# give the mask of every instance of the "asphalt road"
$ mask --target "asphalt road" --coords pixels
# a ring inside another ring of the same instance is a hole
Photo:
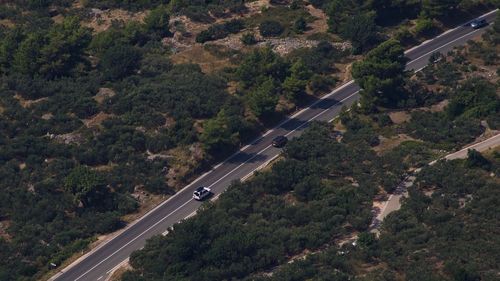
[[[445,159],[449,160],[456,159],[460,159],[467,158],[467,154],[469,149],[473,149],[482,152],[500,145],[500,134],[498,134],[494,136],[478,143],[466,147],[454,153],[448,155],[444,157]]]
[[[351,106],[358,98],[359,87],[351,81],[323,97],[309,107],[295,114],[273,129],[268,131],[261,137],[235,154],[224,162],[216,166],[144,216],[130,225],[108,242],[101,245],[71,265],[62,270],[51,279],[60,281],[105,280],[115,267],[127,259],[132,252],[143,247],[146,240],[152,236],[164,233],[171,226],[195,212],[201,203],[191,199],[192,193],[196,187],[203,185],[210,187],[215,194],[219,194],[227,188],[232,181],[243,179],[279,155],[280,150],[271,146],[272,139],[279,135],[286,135],[289,139],[300,135],[310,122],[314,120],[323,121],[330,121],[336,117],[343,106]],[[463,44],[468,40],[482,33],[484,29],[473,30],[469,27],[460,26],[414,48],[405,52],[410,61],[407,66],[408,70],[419,70],[427,64],[429,55],[437,51],[444,53],[456,46]],[[483,16],[490,22],[494,19],[496,11]]]

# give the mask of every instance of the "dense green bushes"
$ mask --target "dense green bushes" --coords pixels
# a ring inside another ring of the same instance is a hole
[[[253,45],[257,43],[257,39],[255,38],[254,34],[250,33],[246,33],[242,35],[240,39],[243,44],[248,45]]]
[[[483,132],[484,128],[481,127],[479,119],[462,118],[455,120],[450,120],[442,113],[416,112],[412,114],[412,122],[407,127],[408,132],[416,137],[433,143],[445,145],[449,147],[457,147],[470,142]]]
[[[121,8],[131,10],[139,10],[151,8],[156,7],[162,4],[167,4],[171,1],[163,0],[146,0],[134,1],[112,0],[106,0],[102,1],[98,0],[87,0],[84,2],[86,7],[94,7],[102,9],[117,8]]]
[[[165,157],[173,149],[188,149],[192,144],[203,142],[207,148],[200,148],[200,159],[191,160],[188,172],[177,176],[180,185],[220,152],[220,146],[229,143],[232,149],[253,135],[255,129],[244,117],[243,106],[225,92],[226,82],[219,77],[203,74],[197,65],[171,65],[165,49],[157,42],[167,31],[168,15],[162,6],[148,15],[145,24],[133,23],[115,24],[108,30],[92,37],[89,30],[80,26],[78,18],[68,17],[61,23],[2,30],[0,42],[0,116],[0,217],[2,233],[8,233],[0,239],[0,280],[37,280],[50,268],[50,262],[58,265],[77,251],[84,250],[96,235],[111,232],[123,226],[122,216],[136,210],[139,202],[129,194],[143,189],[152,193],[172,194],[175,188],[168,185],[165,176],[173,163]],[[195,130],[195,120],[207,121],[203,133]],[[148,158],[149,153],[158,153],[160,157]],[[228,128],[228,132],[219,131],[220,127]]]
[[[31,76],[38,75],[49,78],[64,76],[71,72],[77,64],[82,62],[82,58],[84,50],[89,43],[91,38],[90,30],[80,26],[78,18],[72,17],[68,17],[60,24],[55,24],[45,31],[24,32],[17,30],[9,30],[0,44],[0,70],[5,71],[14,72]]]
[[[323,92],[328,91],[335,83],[335,79],[329,77],[321,76],[330,74],[333,70],[332,65],[336,62],[340,61],[345,54],[326,42],[320,42],[316,47],[308,49],[303,49],[295,51],[285,59],[274,53],[270,48],[258,49],[247,55],[238,67],[235,74],[240,85],[244,100],[255,115],[263,121],[266,121],[276,113],[276,109],[280,96],[295,104],[301,104],[305,96],[308,84],[311,90]]]
[[[462,161],[440,162],[422,171],[417,180],[417,188],[411,191],[408,201],[403,205],[402,210],[389,216],[384,225],[380,243],[382,254],[381,258],[389,264],[391,270],[406,273],[417,281],[417,270],[420,279],[422,275],[416,268],[422,264],[434,263],[438,262],[444,264],[444,268],[439,271],[432,267],[426,269],[429,280],[495,280],[493,272],[497,266],[498,254],[498,235],[491,234],[499,227],[498,222],[492,215],[498,211],[498,204],[494,203],[499,199],[498,183],[494,183],[488,176],[489,172],[479,169],[465,167]],[[422,192],[429,189],[435,189],[434,193],[429,197],[425,196]]]
[[[286,159],[275,164],[270,172],[260,173],[246,183],[235,183],[219,198],[218,203],[205,205],[197,216],[176,225],[167,237],[156,237],[149,241],[143,250],[134,253],[131,257],[131,263],[135,270],[125,276],[123,280],[166,278],[170,280],[219,280],[233,278],[250,278],[250,274],[271,268],[284,262],[289,257],[308,249],[312,250],[332,241],[333,237],[344,234],[346,223],[359,230],[366,229],[370,221],[370,199],[374,192],[374,183],[382,179],[366,177],[365,173],[378,174],[380,159],[365,146],[341,144],[331,140],[328,125],[315,123],[304,135],[291,141],[285,149]],[[357,183],[355,188],[352,182],[345,179],[351,177]]]
[[[470,17],[470,14],[484,6],[495,7],[494,1],[490,2],[481,2],[436,0],[420,1],[381,1],[363,2],[348,0],[338,0],[328,1],[316,0],[310,2],[316,7],[323,9],[328,16],[329,30],[340,35],[345,39],[350,40],[353,44],[353,52],[358,53],[365,52],[378,43],[384,37],[378,32],[383,30],[381,28],[403,24],[408,20],[417,19],[414,32],[417,38],[433,35],[437,31],[436,26],[433,21],[437,20],[454,22],[457,18],[464,17]],[[414,43],[414,38],[411,41],[409,37],[413,37],[411,33],[407,32],[403,34],[407,37],[406,43]]]
[[[114,80],[123,78],[133,73],[141,56],[140,52],[133,47],[126,45],[115,45],[105,51],[100,62],[100,66],[105,77],[110,80]]]
[[[144,25],[147,31],[148,31],[156,36],[160,37],[164,37],[169,35],[169,23],[170,17],[166,6],[158,6],[149,13],[144,20]]]
[[[479,118],[487,118],[487,120],[492,120],[492,126],[495,126],[494,118],[500,111],[500,100],[496,94],[496,86],[487,81],[479,78],[471,78],[457,85],[453,89],[453,93],[449,95],[449,103],[443,112],[434,113],[417,111],[412,113],[412,117],[411,121],[406,128],[407,132],[421,139],[449,147],[454,147],[471,142],[473,140],[484,131]]]
[[[217,24],[211,25],[208,29],[201,32],[196,36],[196,42],[201,43],[208,42],[206,41],[211,41],[224,38],[228,36],[229,34],[233,34],[237,33],[242,30],[245,26],[242,20],[235,19],[222,24]]]
[[[406,98],[406,93],[403,88],[404,82],[404,72],[407,59],[404,54],[402,46],[396,40],[390,40],[383,43],[368,53],[363,61],[353,63],[352,74],[355,80],[363,90],[361,92],[363,105],[368,109],[375,105],[379,105],[393,107],[401,100]]]
[[[275,37],[280,35],[283,33],[284,29],[282,25],[279,22],[271,20],[266,20],[268,21],[263,21],[259,26],[259,30],[260,34],[264,37]]]

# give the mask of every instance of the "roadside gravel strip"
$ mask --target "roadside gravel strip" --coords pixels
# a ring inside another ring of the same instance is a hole
[[[201,203],[191,199],[193,190],[198,186],[206,186],[211,188],[215,195],[222,193],[234,180],[240,180],[249,176],[279,155],[280,150],[271,146],[272,139],[279,135],[285,135],[292,138],[301,134],[311,121],[329,121],[335,118],[344,106],[349,106],[356,102],[359,97],[359,88],[354,82],[350,81],[326,95],[313,104],[289,117],[283,122],[234,154],[225,161],[219,164],[149,212],[79,259],[56,274],[50,280],[66,281],[91,280],[105,280],[116,266],[126,260],[133,251],[142,248],[148,238],[164,233],[168,228],[195,212]],[[483,33],[485,29],[474,30],[462,25],[444,33],[437,37],[405,52],[410,61],[407,65],[407,70],[419,70],[427,65],[429,56],[436,51],[444,53],[450,50],[455,46],[464,44],[468,40]],[[490,22],[495,18],[496,9],[480,17]]]

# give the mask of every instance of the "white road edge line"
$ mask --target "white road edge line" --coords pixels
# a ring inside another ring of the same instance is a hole
[[[130,260],[128,259],[130,258],[127,258],[125,259],[117,265],[110,270],[107,271],[106,274],[109,274],[113,272],[117,269],[123,265]]]
[[[208,174],[220,166],[239,153],[244,151],[247,148],[254,144],[265,136],[273,132],[287,122],[302,113],[309,108],[314,106],[325,99],[333,95],[344,88],[354,83],[354,80],[351,80],[335,89],[328,94],[323,96],[318,100],[312,104],[289,117],[285,120],[273,128],[269,130],[263,135],[256,138],[252,142],[230,156],[225,160],[215,166],[194,180],[169,198],[164,201],[149,211],[141,217],[125,227],[125,228],[119,231],[111,237],[109,240],[105,241],[78,259],[73,263],[62,269],[56,274],[48,280],[54,280],[60,276],[60,275],[79,263],[82,260],[86,258],[104,246],[109,242],[124,232],[129,229],[155,211],[184,192],[188,189],[193,185],[204,178]]]
[[[487,139],[478,143],[474,144],[473,144],[462,149],[451,154],[450,155],[464,151],[469,149],[473,147],[475,147],[488,141],[490,141],[495,138],[500,137],[500,133]]]
[[[289,117],[278,125],[268,131],[263,135],[233,154],[224,161],[220,163],[199,177],[172,196],[151,210],[143,216],[129,225],[110,239],[92,250],[79,259],[83,259],[90,255],[116,237],[158,209],[183,192],[217,168],[226,162],[236,154],[241,152],[265,136],[266,136],[280,127],[284,124],[302,113],[306,110],[316,105],[349,85],[354,84],[354,80],[350,80],[328,94],[323,96],[318,100],[312,104]],[[116,251],[90,269],[73,281],[78,280],[118,252],[122,249],[127,246],[155,226],[192,200],[188,200],[182,205],[160,220]],[[409,64],[452,43],[480,30],[479,29],[468,33],[433,50],[407,63]],[[241,166],[272,146],[269,145],[228,173],[217,181],[209,186],[212,186],[233,172]],[[329,107],[293,130],[286,134],[287,136],[298,129],[302,127],[322,114],[330,109]],[[72,265],[70,265],[59,272],[48,280],[53,280],[59,276],[60,274],[65,272],[65,269],[69,269]],[[425,44],[421,44],[405,51],[405,54],[416,48],[423,46]],[[479,18],[487,16],[497,11],[497,9],[480,16]],[[360,92],[358,91],[340,101],[341,102]],[[430,40],[432,41],[445,34],[445,32]],[[447,32],[450,32],[463,26],[461,25]],[[252,174],[255,170],[254,170],[248,174]]]
[[[145,233],[149,231],[149,230],[153,228],[178,210],[186,205],[192,201],[191,199],[190,199],[170,213],[166,216],[161,219],[147,229],[142,232],[117,250],[108,256],[91,268],[74,280],[75,281],[79,280],[80,279],[91,271],[98,266],[107,260],[127,246],[129,245],[136,240]]]
[[[144,231],[117,250],[97,264],[86,272],[74,280],[76,281],[80,279],[95,268],[124,248],[137,239],[152,228],[154,227],[173,214],[183,207],[188,203],[192,201],[192,198],[186,202],[167,215],[150,227]],[[272,146],[270,145],[260,151],[252,157],[248,159],[215,182],[208,187],[212,186],[232,173],[232,172],[248,162]],[[324,110],[312,117],[309,121],[302,124],[287,134],[288,135],[299,129],[327,111],[331,109],[331,107]],[[264,167],[264,164],[267,164],[274,159],[279,156],[279,153],[263,164],[258,167],[247,174],[244,178],[247,177],[263,167]],[[340,103],[354,96],[358,92],[355,92],[337,103]],[[196,211],[194,211],[184,218],[185,219],[195,215]],[[218,198],[221,193],[219,193],[214,199]],[[106,273],[108,273],[115,269],[112,269]],[[120,266],[123,262],[119,264]]]
[[[447,34],[458,29],[463,27],[465,25],[471,21],[466,21],[468,22],[464,22],[458,26],[452,29],[448,30],[434,38],[429,40],[427,40],[418,45],[411,48],[405,51],[405,55],[406,54],[412,51],[425,45],[430,42]],[[494,13],[497,12],[498,8],[496,9],[491,11],[476,18],[480,19],[489,16],[489,15]]]
[[[484,31],[481,29],[476,29],[457,38],[445,44],[440,46],[437,48],[422,55],[408,63],[409,64],[418,60],[419,60],[424,57],[441,49],[463,38],[477,32],[482,31]]]

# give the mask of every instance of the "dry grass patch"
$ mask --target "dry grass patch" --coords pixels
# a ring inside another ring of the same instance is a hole
[[[396,112],[392,112],[388,114],[391,120],[394,124],[401,124],[410,121],[411,117],[411,116],[408,112],[404,111],[398,111]]]
[[[100,165],[91,167],[93,170],[101,172],[111,172],[111,171],[114,167],[118,166],[118,165],[114,163],[109,163],[111,164],[104,165]]]
[[[219,58],[213,55],[206,51],[202,45],[196,45],[191,48],[172,55],[171,59],[174,64],[178,64],[191,63],[198,64],[201,68],[204,73],[213,73],[226,67],[234,66],[228,58]]]
[[[405,134],[399,134],[395,136],[390,138],[386,138],[382,136],[379,136],[380,142],[380,144],[372,148],[379,155],[391,150],[398,146],[402,143],[406,141],[416,140],[415,139]]]
[[[168,170],[166,177],[167,183],[168,185],[177,189],[181,188],[189,177],[192,176],[192,173],[199,164],[205,158],[205,153],[200,143],[196,143],[190,146],[186,146],[176,147],[166,152],[172,158],[171,165]]]
[[[133,213],[126,215],[122,217],[123,221],[130,223],[138,219],[157,206],[169,197],[167,195],[153,194],[149,193],[145,191],[141,188],[137,188],[132,195],[139,203],[139,207],[137,211]]]
[[[312,22],[308,24],[309,30],[308,30],[303,34],[308,35],[316,33],[324,33],[328,32],[328,26],[327,21],[328,17],[324,12],[323,10],[319,9],[316,8],[311,5],[304,6],[311,15],[312,16],[316,19]]]
[[[0,26],[5,26],[3,27],[11,28],[15,27],[15,23],[8,19],[1,19],[0,22]]]
[[[294,103],[289,101],[289,100],[282,96],[280,96],[276,107],[276,111],[279,112],[288,113],[293,111],[296,107]]]
[[[211,26],[212,24],[203,23],[195,22],[190,19],[186,16],[182,15],[183,16],[175,16],[170,19],[170,24],[172,27],[172,31],[174,32],[174,36],[169,41],[169,43],[182,47],[187,47],[187,46],[196,44],[195,39],[197,34]]]
[[[348,131],[347,130],[347,128],[341,123],[343,122],[338,121],[336,122],[335,122],[333,127],[335,131],[344,132]]]
[[[340,83],[343,84],[348,82],[351,80],[353,80],[351,72],[352,67],[352,63],[350,62],[346,63],[335,63],[334,66],[338,71],[338,73],[337,73]]]

